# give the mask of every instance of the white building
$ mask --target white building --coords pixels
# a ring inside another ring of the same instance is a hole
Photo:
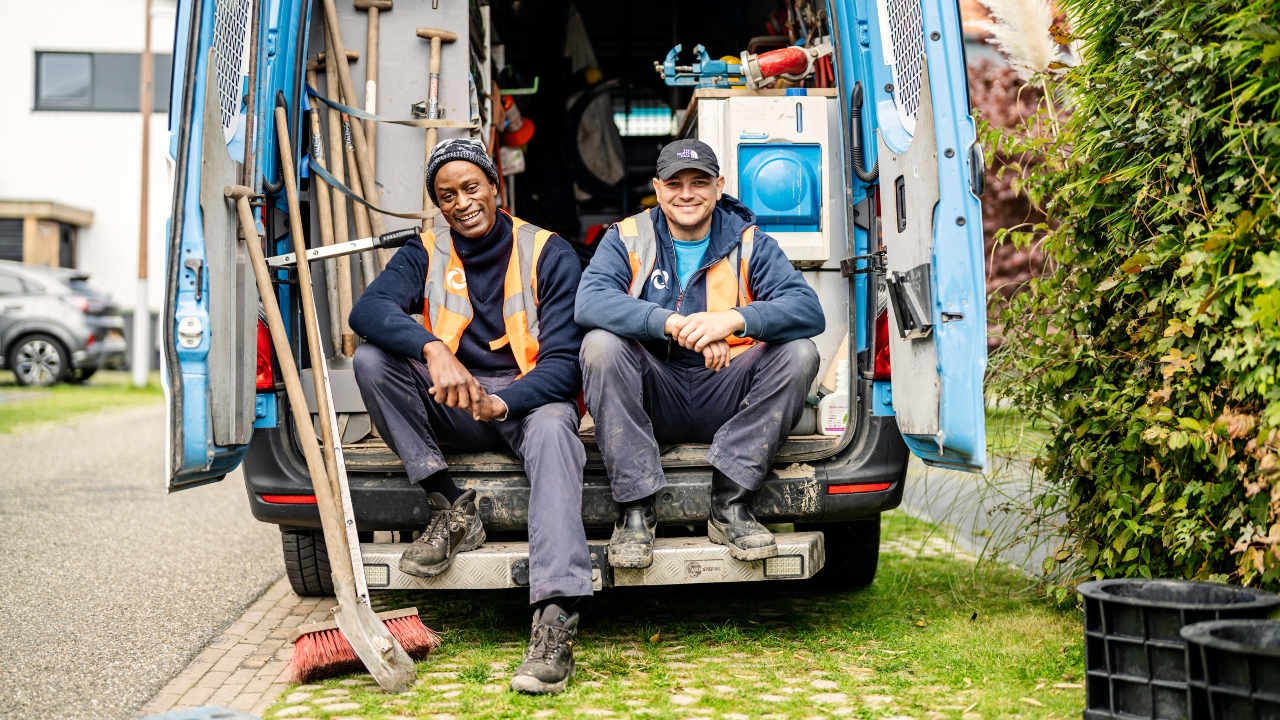
[[[0,31],[0,123],[4,139],[0,157],[0,258],[22,260],[24,228],[27,261],[69,266],[89,272],[91,283],[110,293],[123,309],[131,310],[136,301],[140,211],[142,124],[139,108],[140,56],[144,47],[145,0],[46,0],[28,3],[6,2]],[[159,312],[163,301],[166,224],[171,204],[167,113],[176,0],[153,0],[152,47],[155,58],[155,112],[151,120],[148,261],[150,311]],[[33,244],[32,231],[38,229],[43,239]]]

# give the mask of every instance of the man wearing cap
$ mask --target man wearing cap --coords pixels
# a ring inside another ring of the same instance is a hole
[[[397,251],[382,274],[368,287],[350,312],[350,327],[365,340],[354,355],[355,376],[365,404],[380,435],[400,457],[411,480],[422,486],[432,516],[422,535],[401,555],[401,572],[430,578],[446,571],[457,554],[478,548],[486,540],[474,489],[460,490],[451,477],[439,444],[469,452],[510,449],[523,461],[530,485],[528,509],[531,602],[535,608],[531,644],[510,685],[513,690],[535,693],[562,692],[573,669],[572,646],[579,619],[570,609],[579,597],[592,595],[592,568],[581,517],[582,475],[586,454],[578,437],[579,413],[575,400],[582,382],[577,358],[583,333],[572,317],[582,267],[574,250],[560,238],[497,209],[498,174],[482,143],[473,139],[450,139],[436,145],[425,169],[427,189],[449,227],[429,229]]]
[[[754,561],[777,555],[774,536],[754,518],[751,508],[752,493],[761,486],[777,451],[801,415],[820,360],[811,338],[824,330],[825,320],[818,298],[773,239],[753,226],[754,214],[739,201],[723,193],[724,180],[711,147],[694,139],[669,143],[660,153],[653,183],[659,206],[623,220],[606,232],[583,278],[576,304],[576,321],[588,330],[580,352],[586,403],[620,511],[607,554],[612,567],[643,568],[651,564],[656,520],[655,495],[666,483],[659,455],[659,444],[710,443],[707,461],[712,467],[709,537],[740,561]]]

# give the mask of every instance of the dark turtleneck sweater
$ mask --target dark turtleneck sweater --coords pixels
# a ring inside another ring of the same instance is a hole
[[[581,277],[581,264],[572,247],[557,235],[551,235],[539,258],[537,269],[538,285],[539,351],[535,368],[497,394],[509,407],[508,420],[516,419],[549,402],[575,399],[580,389],[579,350],[584,332],[574,321],[576,294]],[[504,281],[513,246],[512,221],[506,213],[500,211],[492,229],[480,238],[468,238],[450,230],[454,246],[464,266],[468,292],[475,313],[460,340],[456,357],[468,370],[485,372],[518,371],[518,366],[509,345],[494,352],[488,344],[506,334],[503,318]],[[365,290],[350,312],[349,323],[355,333],[384,350],[423,361],[422,346],[438,339],[410,315],[424,313],[423,298],[429,258],[420,238],[416,238],[398,250],[379,277]]]

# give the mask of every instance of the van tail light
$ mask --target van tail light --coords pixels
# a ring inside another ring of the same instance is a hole
[[[892,483],[886,482],[880,483],[854,484],[847,484],[827,485],[827,495],[849,494],[884,491],[890,488]]]
[[[272,390],[275,384],[273,367],[271,359],[272,347],[268,328],[263,321],[259,319],[257,331],[256,389],[261,390]]]
[[[888,307],[880,312],[875,321],[874,336],[873,373],[872,380],[891,380],[891,363],[889,343]]]

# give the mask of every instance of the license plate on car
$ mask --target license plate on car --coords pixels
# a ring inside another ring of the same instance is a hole
[[[109,329],[107,335],[107,341],[124,341],[124,336],[122,331],[115,329]]]

